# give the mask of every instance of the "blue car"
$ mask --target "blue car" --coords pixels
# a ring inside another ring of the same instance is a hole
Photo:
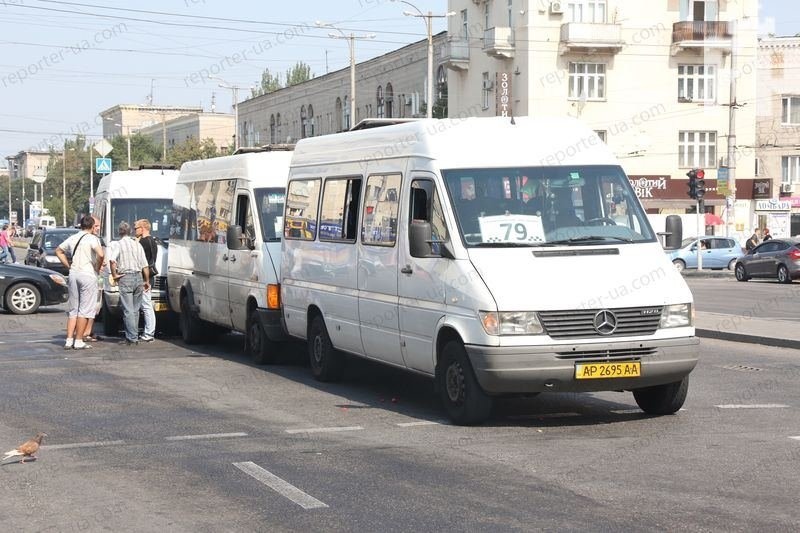
[[[743,251],[735,239],[715,236],[705,236],[700,238],[703,268],[714,269],[726,269],[733,270],[736,264],[737,259],[743,255]],[[698,261],[697,252],[698,238],[693,237],[683,240],[679,249],[668,252],[671,260],[678,271],[686,269],[696,269]]]

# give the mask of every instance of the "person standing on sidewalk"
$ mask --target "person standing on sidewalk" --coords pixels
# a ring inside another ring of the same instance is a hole
[[[97,297],[97,276],[105,259],[100,240],[93,232],[95,220],[92,216],[86,215],[81,220],[80,227],[81,231],[69,237],[57,247],[55,253],[65,268],[69,268],[68,285],[68,319],[67,323],[65,349],[83,349],[89,347],[82,338],[85,333],[88,320],[95,317]],[[71,263],[68,258],[67,253],[71,255]]]
[[[122,306],[125,331],[125,338],[120,344],[134,345],[138,344],[138,321],[143,291],[150,291],[149,270],[143,248],[130,235],[130,225],[124,221],[119,224],[118,233],[120,238],[113,252],[113,256],[109,258],[112,273],[118,278],[119,294],[120,302]]]
[[[154,237],[150,233],[151,225],[148,219],[141,219],[136,221],[134,226],[135,234],[139,242],[142,247],[147,261],[150,280],[151,284],[155,281],[155,276],[157,273],[155,266],[158,251],[157,244]],[[141,309],[144,316],[144,331],[139,340],[146,342],[152,342],[154,339],[156,324],[156,319],[151,297],[152,297],[152,290],[148,289],[143,292],[141,303]]]

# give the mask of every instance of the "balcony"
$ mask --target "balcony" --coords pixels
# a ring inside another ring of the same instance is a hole
[[[673,48],[673,54],[678,51],[682,50],[703,49],[720,49],[724,51],[729,51],[731,47],[732,36],[729,30],[729,26],[727,21],[681,21],[673,24],[672,40]]]
[[[515,48],[513,30],[508,27],[496,27],[485,30],[484,34],[483,51],[492,57],[502,59],[509,59],[514,57]]]
[[[448,37],[446,42],[442,50],[442,60],[448,68],[453,70],[464,71],[468,70],[470,58],[469,44],[467,40],[459,37]]]
[[[606,52],[614,54],[620,51],[624,44],[621,35],[621,25],[617,24],[595,23],[573,23],[561,24],[560,53],[575,52]]]

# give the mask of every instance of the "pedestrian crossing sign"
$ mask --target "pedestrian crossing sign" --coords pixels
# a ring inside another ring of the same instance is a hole
[[[108,174],[112,172],[112,158],[96,158],[96,172],[99,174]]]

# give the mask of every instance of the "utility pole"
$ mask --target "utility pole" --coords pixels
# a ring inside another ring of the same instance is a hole
[[[735,183],[736,173],[736,130],[735,113],[738,106],[736,98],[736,85],[737,81],[736,64],[736,52],[738,25],[736,19],[729,21],[729,29],[732,35],[730,61],[729,117],[727,148],[728,184],[729,193],[726,197],[726,219],[725,223],[726,231],[726,237],[730,237],[731,210],[734,206],[736,197],[736,187]]]
[[[62,218],[63,226],[67,228],[66,217],[66,164],[67,142],[65,137],[64,143],[62,167],[63,167],[62,180]]]
[[[232,89],[233,102],[235,130],[234,137],[234,151],[238,150],[240,146],[239,124],[238,101],[238,93],[239,89],[248,89],[253,90],[254,86],[239,86],[231,84],[220,78],[215,76],[210,76],[210,79],[213,79],[219,82],[218,86],[222,88]]]

